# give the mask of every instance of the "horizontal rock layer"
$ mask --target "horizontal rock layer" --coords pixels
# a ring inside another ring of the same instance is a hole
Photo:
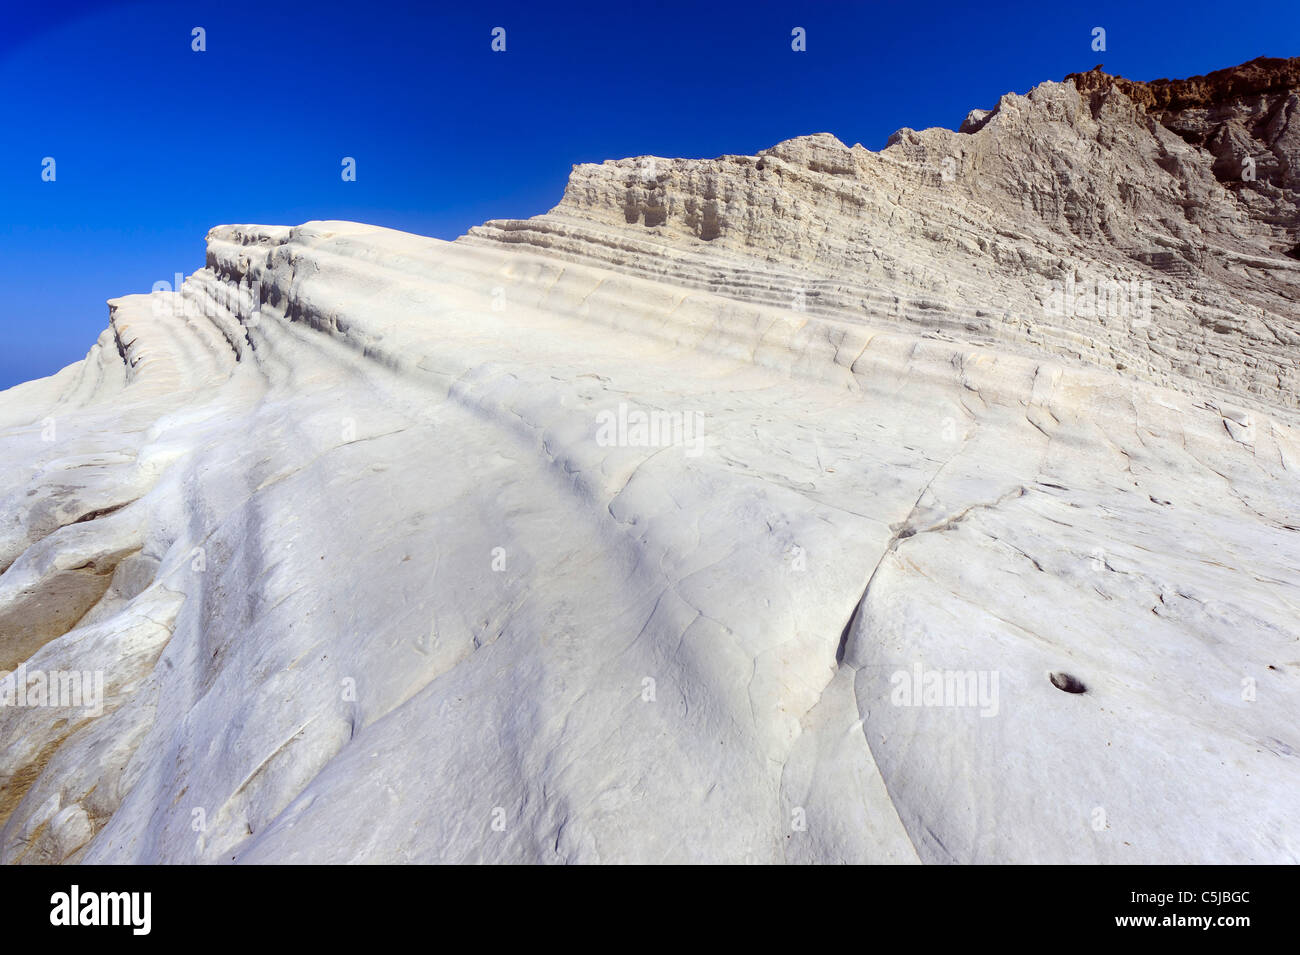
[[[1184,112],[1171,130],[1116,87],[1086,73],[1088,94],[1080,95],[1073,82],[1041,84],[1026,96],[1007,95],[968,132],[899,130],[882,153],[844,145],[827,133],[793,140],[754,156],[685,161],[646,157],[575,166],[563,200],[551,213],[531,219],[494,221],[472,230],[462,242],[492,241],[624,270],[741,299],[836,316],[839,320],[903,326],[928,337],[996,344],[1022,354],[1050,354],[1088,363],[1196,394],[1207,389],[1294,410],[1300,407],[1300,372],[1294,359],[1300,339],[1300,261],[1287,255],[1300,240],[1297,210],[1300,122],[1293,119],[1297,91],[1276,92],[1218,124],[1234,130],[1250,116],[1267,121],[1266,142],[1219,131],[1212,151],[1185,141],[1182,134],[1211,122],[1201,113]],[[1246,146],[1259,155],[1254,182],[1240,181]],[[1235,180],[1221,181],[1235,156]]]

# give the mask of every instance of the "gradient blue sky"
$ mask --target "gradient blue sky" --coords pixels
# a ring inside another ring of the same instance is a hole
[[[383,2],[95,2],[17,5],[10,0],[0,41],[0,386],[48,374],[83,356],[107,322],[105,300],[202,267],[204,234],[215,223],[298,223],[313,219],[352,219],[449,239],[487,218],[538,215],[559,201],[571,164],[641,154],[700,157],[753,152],[789,137],[822,131],[878,149],[897,127],[956,126],[969,109],[1102,62],[1108,71],[1139,79],[1197,74],[1257,57],[1300,55],[1300,0],[1163,3],[904,3],[760,2],[399,4]],[[807,53],[789,49],[793,26],[808,30]],[[507,28],[507,52],[490,51],[492,27]],[[343,156],[357,158],[358,181],[340,180]],[[1092,27],[1107,28],[1107,52],[1091,50]],[[207,51],[191,52],[193,26],[207,29]],[[57,181],[41,182],[41,160],[57,160]]]

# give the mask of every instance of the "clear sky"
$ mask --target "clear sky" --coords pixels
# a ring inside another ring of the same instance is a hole
[[[878,150],[897,127],[956,126],[970,109],[1093,65],[1136,79],[1190,76],[1257,57],[1300,55],[1300,0],[1144,2],[747,2],[460,3],[315,0],[311,3],[64,0],[59,4],[6,2],[0,45],[0,388],[50,373],[83,356],[107,322],[106,300],[202,267],[204,234],[214,224],[240,222],[294,224],[313,219],[351,219],[449,239],[487,218],[539,215],[559,201],[571,164],[637,155],[701,157],[752,152],[793,136],[824,131]],[[356,158],[357,180],[346,183],[339,174],[343,156]],[[791,29],[807,30],[807,52],[791,51]],[[506,52],[493,53],[491,31],[506,28]],[[1106,29],[1106,52],[1093,52],[1092,29]],[[206,29],[206,51],[191,50],[195,26]],[[55,158],[55,181],[41,181],[44,157]]]

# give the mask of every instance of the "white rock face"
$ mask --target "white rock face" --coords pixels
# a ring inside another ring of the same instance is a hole
[[[632,160],[576,168],[561,206],[536,220],[488,224],[453,244],[348,222],[214,228],[206,265],[177,292],[122,297],[85,361],[0,395],[0,669],[103,675],[103,707],[0,706],[0,859],[9,862],[1294,862],[1300,859],[1300,577],[1299,263],[1283,255],[1285,228],[1259,218],[1211,173],[1215,157],[1174,135],[1118,90],[1085,98],[1068,82],[1005,98],[968,133],[904,131],[879,155],[821,135],[718,161]],[[1081,306],[1079,289],[1132,290],[1120,308]]]

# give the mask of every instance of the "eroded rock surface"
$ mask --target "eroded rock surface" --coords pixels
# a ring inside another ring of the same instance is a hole
[[[109,326],[83,362],[0,395],[0,667],[102,673],[102,707],[0,706],[0,859],[10,862],[1295,862],[1300,856],[1300,261],[1296,261],[1295,76],[1262,90],[1207,78],[1179,92],[1088,73],[973,112],[959,132],[901,130],[879,154],[819,134],[719,160],[634,159],[575,167],[562,203],[544,217],[487,223],[453,244],[353,223],[216,227],[205,264],[178,291],[113,300]],[[1240,152],[1257,158],[1254,182],[1225,174]]]

